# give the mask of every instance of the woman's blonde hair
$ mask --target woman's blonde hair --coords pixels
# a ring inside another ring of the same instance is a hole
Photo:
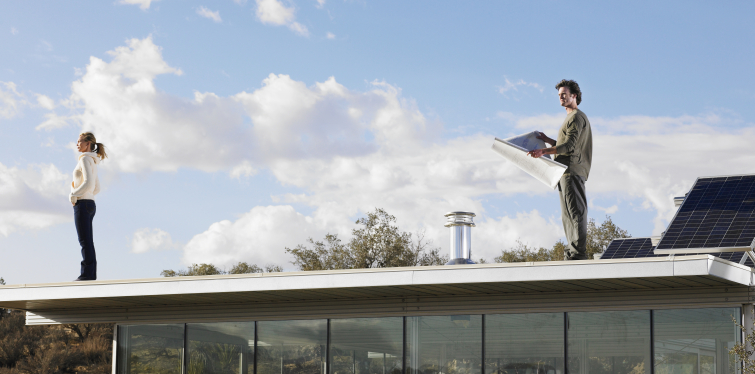
[[[95,142],[97,141],[93,133],[89,132],[85,132],[80,134],[80,138],[90,143],[90,151],[95,152],[101,160],[108,158],[106,153],[104,144]]]

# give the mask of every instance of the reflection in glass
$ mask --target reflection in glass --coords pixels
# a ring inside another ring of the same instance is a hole
[[[728,350],[740,341],[740,331],[734,323],[733,318],[739,323],[740,319],[740,308],[708,308],[706,309],[692,309],[660,310],[654,311],[654,336],[655,374],[735,374],[739,372],[739,365],[735,363],[734,357],[728,354]]]
[[[325,374],[325,360],[327,337],[327,320],[298,320],[296,321],[270,321],[258,322],[257,367],[257,374]]]
[[[401,374],[403,349],[403,318],[399,317],[381,318],[331,319],[331,367],[330,374]]]
[[[187,335],[189,342],[189,356],[187,374],[253,374],[254,323],[255,322],[239,322],[237,323],[199,323],[187,325]]]
[[[640,311],[579,312],[568,312],[568,374],[650,374],[650,311]]]
[[[485,316],[485,340],[486,374],[562,374],[564,362],[564,313],[537,313],[535,314],[497,314]]]
[[[181,374],[183,356],[184,324],[156,324],[154,325],[119,325],[117,358],[119,373],[142,373]]]
[[[477,374],[481,373],[482,347],[482,317],[478,315],[458,315],[456,316],[435,316],[407,317],[407,374]]]

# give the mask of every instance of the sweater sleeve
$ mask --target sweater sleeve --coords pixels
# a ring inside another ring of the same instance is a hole
[[[79,197],[84,195],[86,191],[90,189],[96,182],[93,178],[93,160],[89,157],[81,157],[80,162],[82,165],[82,183],[76,188],[72,190],[71,195],[73,197]]]
[[[584,120],[579,116],[575,116],[567,125],[566,129],[565,140],[562,144],[558,144],[556,147],[556,153],[560,155],[567,155],[573,153],[576,147],[581,131],[584,126],[581,122]]]

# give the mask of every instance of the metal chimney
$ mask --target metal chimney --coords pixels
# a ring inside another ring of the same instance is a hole
[[[450,212],[444,215],[448,219],[444,226],[450,228],[450,261],[445,265],[468,264],[475,264],[471,259],[471,228],[476,226],[473,221],[474,213],[468,212]]]

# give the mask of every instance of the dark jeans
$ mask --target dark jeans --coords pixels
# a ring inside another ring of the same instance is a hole
[[[558,184],[562,211],[562,220],[567,241],[564,256],[564,260],[580,260],[587,259],[586,252],[587,226],[587,203],[584,179],[578,175],[564,174]]]
[[[78,200],[74,207],[74,219],[83,258],[81,262],[81,273],[80,278],[84,278],[93,280],[96,279],[97,268],[97,264],[93,237],[92,222],[96,212],[96,206],[94,200]]]

